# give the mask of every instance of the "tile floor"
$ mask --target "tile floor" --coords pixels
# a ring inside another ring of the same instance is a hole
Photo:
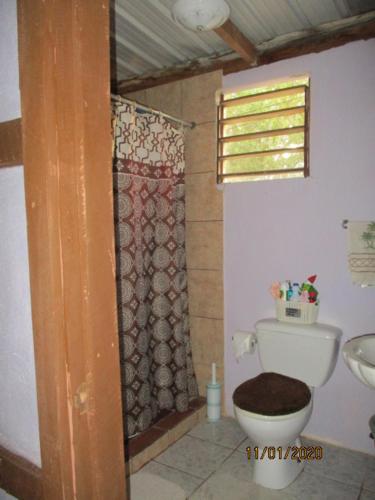
[[[139,470],[145,464],[165,450],[196,425],[200,422],[206,419],[206,399],[202,397],[190,402],[189,409],[185,412],[167,412],[162,416],[147,430],[132,438],[126,442],[125,450],[126,452],[126,467],[127,473],[133,474]]]
[[[138,474],[143,471],[157,475],[181,487],[185,492],[187,498],[194,500],[240,500],[244,499],[265,500],[375,500],[375,457],[322,443],[313,442],[324,447],[324,457],[322,461],[307,462],[304,470],[290,486],[281,491],[272,490],[261,487],[251,481],[251,472],[252,464],[247,460],[246,448],[250,444],[234,419],[224,417],[219,423],[202,422],[166,450],[142,468]],[[311,445],[312,441],[304,439],[304,443]],[[130,500],[143,500],[132,496]]]

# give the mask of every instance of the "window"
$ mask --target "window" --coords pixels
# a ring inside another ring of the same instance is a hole
[[[236,92],[228,91],[222,94],[218,108],[218,183],[254,180],[306,177],[309,175],[308,155],[309,149],[309,77],[300,77],[277,83],[270,83]]]

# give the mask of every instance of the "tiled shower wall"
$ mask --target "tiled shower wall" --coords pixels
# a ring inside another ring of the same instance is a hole
[[[216,361],[218,381],[224,382],[223,283],[223,193],[216,188],[216,108],[215,97],[216,91],[222,87],[222,71],[209,73],[129,94],[128,97],[172,115],[198,124],[193,130],[186,130],[186,236],[190,318],[193,358],[201,397],[206,395],[206,383],[210,380],[211,363]]]

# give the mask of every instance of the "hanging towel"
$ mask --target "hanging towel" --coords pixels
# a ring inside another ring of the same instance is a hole
[[[348,222],[348,259],[349,269],[351,273],[353,283],[363,286],[375,286],[375,221],[370,221],[366,222]]]

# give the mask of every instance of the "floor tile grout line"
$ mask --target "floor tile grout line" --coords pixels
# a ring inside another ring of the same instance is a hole
[[[245,443],[248,439],[248,437],[245,437],[244,440],[239,443],[235,450],[238,451],[240,446]],[[246,449],[245,450],[246,452]]]
[[[156,457],[152,460],[154,461],[160,465],[166,466],[177,471],[187,474],[194,477],[198,479],[205,480],[205,478],[200,477],[193,474],[189,473],[184,470],[177,467],[173,467],[157,460],[158,457]]]
[[[182,473],[192,477],[192,478],[200,480],[200,482],[187,497],[188,498],[189,498],[204,484],[207,479],[208,478],[202,478],[193,474],[187,472],[183,470],[163,463],[156,460],[157,457],[153,459],[148,463],[154,462],[159,465],[161,465],[170,469],[174,471]]]
[[[211,441],[207,439],[201,438],[200,437],[191,435],[189,430],[189,432],[184,436],[188,436],[192,438],[197,439],[204,442],[208,442],[217,446],[234,451],[237,449],[235,448],[233,449],[232,447],[223,445],[216,442]]]
[[[226,461],[230,459],[236,451],[236,449],[233,449],[232,451],[216,468],[202,483],[202,484],[197,487],[188,498],[190,498],[198,489],[202,487],[204,483],[208,482],[209,479],[216,473],[217,473],[220,468]]]
[[[155,462],[159,465],[162,465],[172,470],[183,473],[194,478],[194,479],[198,479],[202,481],[204,481],[204,479],[189,472],[187,472],[177,468],[170,465],[165,464],[156,460],[157,457],[148,462],[148,463]]]
[[[235,448],[220,464],[216,467],[214,471],[212,471],[209,475],[202,483],[202,484],[197,487],[192,493],[189,497],[191,497],[199,488],[203,486],[203,484],[207,482],[216,472],[217,474],[218,469],[234,454],[235,450]]]
[[[191,496],[209,480],[217,471],[217,469],[216,469],[210,473],[208,477],[204,479],[202,483],[198,486],[197,487],[191,494],[188,498],[191,498]]]

